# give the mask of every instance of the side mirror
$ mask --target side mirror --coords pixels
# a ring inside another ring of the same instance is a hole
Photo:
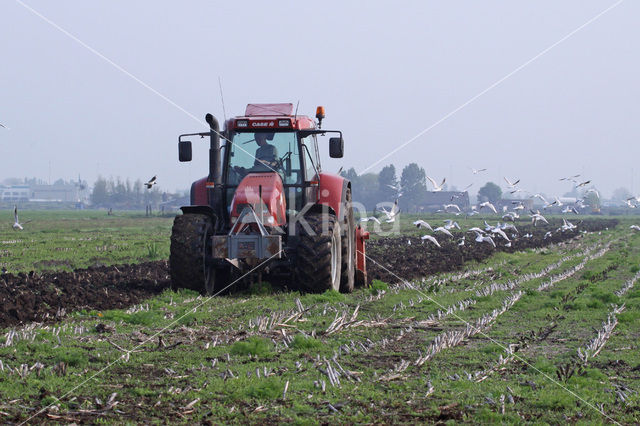
[[[333,158],[342,158],[344,154],[344,143],[342,138],[341,137],[337,137],[335,138],[330,138],[329,141],[329,145],[330,157]]]
[[[192,146],[191,141],[179,141],[178,145],[179,155],[179,161],[182,162],[190,162],[192,159]]]

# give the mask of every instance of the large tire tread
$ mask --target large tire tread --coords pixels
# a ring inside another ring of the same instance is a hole
[[[186,288],[202,292],[205,288],[204,263],[204,237],[206,233],[211,232],[212,226],[211,220],[208,216],[200,214],[186,214],[176,216],[172,229],[171,239],[169,264],[171,280],[171,287],[174,291],[180,288]]]
[[[301,287],[307,291],[319,293],[327,290],[334,289],[331,278],[331,244],[333,232],[337,228],[339,231],[339,224],[334,215],[328,214],[311,214],[304,217],[315,235],[311,235],[307,234],[301,225],[298,229],[300,238],[297,251],[295,270],[296,280]],[[327,232],[323,233],[323,223],[327,222]],[[341,255],[340,250],[336,255]],[[340,276],[336,279],[339,283]]]

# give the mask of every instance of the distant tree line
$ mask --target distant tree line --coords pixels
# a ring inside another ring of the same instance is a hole
[[[341,174],[352,182],[353,200],[361,203],[369,210],[373,210],[379,202],[394,202],[397,197],[401,209],[405,211],[414,211],[425,202],[426,194],[429,192],[425,169],[414,162],[404,167],[399,178],[393,164],[385,166],[379,173],[366,173],[359,176],[355,169],[351,168]],[[455,188],[449,188],[445,185],[444,190],[455,190]]]
[[[143,208],[149,205],[155,206],[164,201],[175,197],[171,194],[163,193],[155,187],[148,190],[139,179],[132,183],[129,179],[123,180],[119,177],[115,179],[111,178],[107,179],[100,176],[95,183],[90,198],[92,205],[96,207],[100,207],[122,209],[132,209]]]

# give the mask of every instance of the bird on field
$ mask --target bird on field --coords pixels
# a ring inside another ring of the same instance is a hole
[[[472,169],[472,173],[475,175],[479,173],[488,170],[485,168],[481,168],[483,169]]]
[[[433,188],[432,192],[435,192],[442,191],[444,184],[445,184],[446,178],[444,178],[440,185],[437,185],[436,181],[432,178],[428,176],[426,176],[427,178],[432,184],[434,188]]]
[[[14,223],[12,226],[12,227],[15,231],[22,230],[23,230],[23,225],[30,222],[30,221],[25,222],[21,224],[19,221],[17,205],[14,205]]]
[[[479,204],[479,209],[481,209],[484,207],[486,207],[491,210],[495,213],[497,214],[497,210],[493,204],[488,201],[484,202]]]
[[[510,229],[516,232],[517,233],[519,233],[518,229],[516,228],[515,224],[509,224],[505,223],[501,225],[500,224],[500,229],[504,230],[508,230]]]
[[[6,267],[2,266],[2,268],[0,270],[0,275],[4,275],[7,274],[8,271]]]
[[[444,221],[445,223],[444,227],[448,230],[454,228],[461,229],[458,223],[453,221],[449,219],[448,219]]]
[[[587,185],[588,184],[592,182],[589,180],[585,181],[584,181],[576,185],[576,188],[582,187]]]
[[[360,219],[361,222],[365,222],[372,221],[378,223],[376,224],[380,224],[380,222],[378,218],[373,216],[369,217],[364,217]]]
[[[476,231],[476,236],[475,241],[480,243],[485,242],[489,243],[495,247],[496,247],[496,245],[492,237],[483,235],[477,232]]]
[[[512,242],[511,241],[507,241],[509,242],[505,243],[505,247],[510,247],[512,246]]]
[[[433,228],[433,232],[441,232],[449,236],[453,237],[453,236],[449,230],[444,227],[438,227],[434,229]]]
[[[423,241],[426,240],[430,241],[438,247],[440,248],[441,247],[437,240],[437,239],[430,235],[423,235],[421,238]]]
[[[535,227],[536,226],[538,221],[542,221],[548,224],[548,221],[538,212],[533,212],[532,210],[532,214],[530,216],[532,219],[532,223]]]
[[[549,232],[546,232],[543,238],[543,239],[547,239],[547,238],[552,236],[552,232],[551,231],[547,231]]]
[[[418,228],[426,228],[432,231],[433,231],[433,229],[430,224],[423,220],[417,220],[412,223]]]
[[[542,194],[538,193],[537,193],[535,194],[534,194],[533,198],[537,198],[541,200],[544,204],[546,206],[550,205],[550,204]]]
[[[520,182],[520,179],[518,179],[514,182],[511,182],[510,180],[505,177],[503,177],[507,184],[510,188],[514,189],[516,185]]]
[[[519,214],[518,216],[515,212],[510,212],[502,216],[502,219],[505,220],[515,222],[516,219],[519,218]]]
[[[449,209],[459,212],[461,211],[460,207],[456,204],[444,204],[443,206],[446,213],[448,210]]]
[[[458,244],[458,246],[464,246],[465,244],[465,236],[463,235],[459,241]]]
[[[398,199],[396,199],[392,208],[388,212],[386,209],[382,208],[380,209],[385,215],[387,218],[385,222],[390,223],[394,222],[396,217],[400,211],[398,204]]]
[[[579,213],[575,207],[567,205],[562,211],[562,213],[573,213],[577,215]]]
[[[577,226],[575,225],[563,218],[563,224],[561,228],[562,231],[572,230],[576,228]]]
[[[546,209],[553,206],[557,205],[558,201],[556,200],[552,201],[554,202],[549,202],[542,196],[538,194],[540,199],[544,202],[543,209]]]
[[[498,226],[494,227],[490,230],[493,234],[496,234],[500,236],[507,241],[511,241],[510,240],[504,231]]]
[[[411,240],[407,240],[407,244],[409,245],[413,245],[412,244]]]
[[[157,177],[155,174],[149,181],[144,183],[147,189],[151,189],[157,182],[156,181]]]
[[[631,229],[638,231],[640,231],[640,226],[633,224],[635,225],[631,225],[630,228]]]
[[[473,232],[480,233],[484,233],[485,231],[477,227],[473,227],[471,228],[466,232]]]
[[[525,209],[525,204],[520,201],[515,201],[511,203],[514,204],[516,204],[513,208],[514,211],[523,210]]]
[[[529,233],[528,233],[524,235],[523,234],[523,238],[527,238],[528,239],[533,237],[533,235]]]

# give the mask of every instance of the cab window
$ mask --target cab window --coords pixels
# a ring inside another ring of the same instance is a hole
[[[239,184],[246,174],[253,172],[269,172],[274,171],[279,173],[285,185],[302,183],[302,172],[298,150],[296,133],[292,132],[244,132],[233,134],[229,150],[226,185],[234,186]]]
[[[304,157],[305,177],[306,181],[309,181],[317,179],[318,168],[318,162],[316,156],[316,142],[315,135],[311,135],[302,139],[302,149],[304,153]]]

